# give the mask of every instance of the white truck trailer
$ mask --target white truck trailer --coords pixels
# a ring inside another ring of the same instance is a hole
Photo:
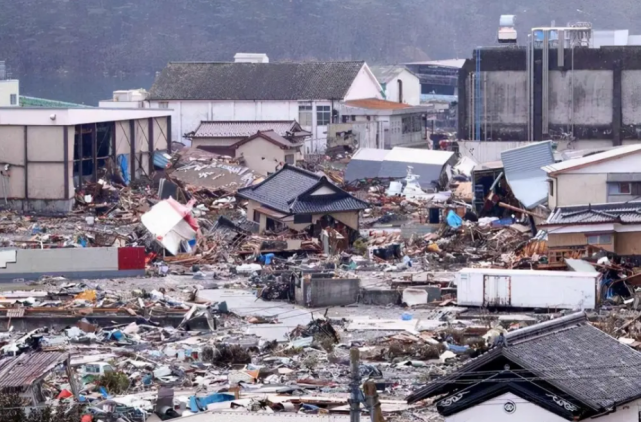
[[[457,305],[499,308],[539,308],[562,309],[579,309],[584,310],[595,309],[598,305],[600,273],[594,272],[515,270],[473,268],[467,268],[458,272],[456,276],[457,292]]]

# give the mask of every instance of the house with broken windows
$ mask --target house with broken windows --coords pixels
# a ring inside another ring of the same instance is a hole
[[[624,344],[590,324],[585,313],[581,312],[513,331],[493,342],[492,348],[451,373],[436,379],[407,398],[409,404],[433,398],[437,409],[447,422],[501,422],[505,421],[534,422],[554,422],[592,420],[607,422],[638,421],[641,407],[641,353]]]
[[[75,193],[91,182],[96,182],[102,178],[116,178],[125,184],[141,176],[150,176],[156,166],[154,162],[158,155],[172,151],[168,135],[171,131],[171,112],[166,110],[111,108],[34,108],[8,107],[0,109],[0,195],[10,207],[23,211],[69,212],[73,206]]]
[[[247,201],[247,218],[258,223],[260,232],[268,231],[277,232],[290,228],[299,231],[307,231],[313,238],[318,238],[329,226],[344,239],[349,242],[359,230],[359,212],[369,207],[368,203],[353,196],[330,182],[327,178],[285,163],[283,168],[258,184],[238,190],[237,196]]]

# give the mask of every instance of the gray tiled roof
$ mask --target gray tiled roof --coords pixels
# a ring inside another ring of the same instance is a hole
[[[150,91],[150,99],[155,100],[318,100],[343,99],[364,64],[361,60],[349,62],[264,63],[217,63],[195,62],[173,62],[168,64],[156,79]]]
[[[558,207],[550,216],[546,222],[545,225],[570,224],[588,224],[613,222],[630,223],[641,223],[641,200],[635,202],[613,203],[604,204]]]
[[[367,203],[353,197],[338,187],[333,186],[334,194],[313,197],[306,195],[314,187],[323,183],[329,183],[324,177],[290,165],[285,165],[281,170],[257,185],[238,190],[238,196],[257,201],[272,209],[288,214],[300,214],[322,212],[334,212],[366,209]]]
[[[299,126],[295,120],[280,120],[278,121],[202,121],[194,133],[193,138],[226,137],[246,137],[254,135],[259,131],[265,131],[272,130],[281,136],[285,136],[289,132],[295,129],[300,130]]]
[[[562,391],[596,410],[608,408],[614,404],[622,404],[641,396],[641,353],[621,343],[588,323],[585,313],[579,313],[511,332],[506,337],[508,346],[496,348],[467,364],[451,374],[447,375],[432,383],[408,397],[408,402],[415,402],[444,392],[444,386],[453,385],[459,377],[463,376],[468,372],[477,371],[484,365],[496,358],[502,356],[534,374]]]

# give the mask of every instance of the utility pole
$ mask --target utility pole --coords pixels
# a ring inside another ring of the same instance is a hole
[[[377,389],[375,383],[371,381],[364,382],[363,388],[365,399],[370,415],[370,422],[386,422],[382,415],[381,404],[378,397]]]
[[[351,390],[351,396],[349,400],[350,406],[350,422],[360,422],[360,401],[361,396],[360,387],[360,375],[359,360],[360,354],[358,348],[354,347],[350,349],[350,359],[352,380],[350,384]]]

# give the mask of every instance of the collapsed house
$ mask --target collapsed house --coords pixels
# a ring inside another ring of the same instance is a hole
[[[318,237],[323,229],[330,227],[336,230],[347,240],[359,229],[359,213],[370,205],[366,202],[356,198],[331,183],[327,178],[293,166],[285,165],[282,169],[258,184],[238,190],[237,196],[248,200],[247,209],[248,219],[259,223],[259,231],[278,231],[288,228],[300,231],[308,229],[314,237]]]
[[[417,176],[421,188],[432,191],[447,185],[452,176],[452,169],[456,162],[456,157],[454,153],[449,151],[437,151],[431,150],[396,147],[390,150],[384,150],[364,148],[359,150],[352,158],[345,171],[345,182],[350,183],[365,179],[402,179],[407,176],[408,166],[412,168],[413,174]]]

